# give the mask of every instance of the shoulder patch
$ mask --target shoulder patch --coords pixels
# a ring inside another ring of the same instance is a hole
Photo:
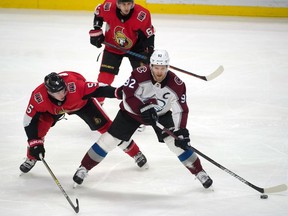
[[[145,13],[147,12],[141,11],[138,13],[137,19],[141,22],[143,22],[145,19],[147,14]]]
[[[110,11],[110,10],[112,3],[110,2],[106,2],[103,7],[104,11]]]
[[[139,73],[143,73],[147,72],[147,67],[145,66],[141,66],[139,67],[135,70]]]
[[[76,91],[76,87],[75,82],[70,82],[67,84],[67,88],[70,93],[75,93]]]
[[[34,94],[34,100],[39,104],[43,102],[44,101],[41,93],[40,92],[36,92],[38,93]]]
[[[175,76],[174,79],[175,83],[178,85],[182,85],[183,83],[183,82],[179,77]]]

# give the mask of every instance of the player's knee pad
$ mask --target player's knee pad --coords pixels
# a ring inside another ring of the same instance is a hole
[[[102,134],[97,142],[100,147],[107,152],[108,152],[114,149],[114,148],[122,141],[112,136],[110,133],[106,132],[103,134]]]
[[[197,160],[198,157],[196,153],[190,149],[185,151],[184,150],[180,148],[175,146],[175,140],[173,137],[169,136],[164,139],[164,140],[170,150],[177,155],[178,159],[181,161],[184,166],[189,167],[193,167],[193,163]]]
[[[173,137],[169,136],[165,138],[164,137],[164,141],[170,150],[171,151],[177,156],[181,155],[184,151],[184,150],[180,148],[175,146],[175,139]]]

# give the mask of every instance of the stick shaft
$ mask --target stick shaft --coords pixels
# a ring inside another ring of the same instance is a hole
[[[49,166],[41,154],[40,153],[40,158],[44,165],[45,166],[52,177],[54,181],[61,191],[62,193],[65,197],[69,203],[76,213],[80,212],[79,211],[79,202],[77,198],[76,200],[76,205],[77,203],[76,208],[70,198],[63,188],[56,176],[54,174]]]
[[[246,180],[230,170],[220,164],[198,150],[194,147],[191,146],[191,149],[199,155],[207,160],[216,166],[242,182],[252,188],[261,193],[272,193],[279,192],[287,190],[287,185],[283,184],[267,188],[262,188],[255,185]],[[179,139],[174,133],[167,129],[162,125],[158,122],[156,122],[156,126],[162,130],[164,131],[175,139]]]
[[[188,75],[193,76],[197,78],[201,79],[205,81],[209,81],[215,78],[221,74],[223,72],[224,68],[221,66],[214,72],[211,74],[207,76],[203,76],[199,75],[196,74],[179,68],[171,65],[169,65],[170,68],[176,70],[176,71],[184,73]],[[119,50],[123,52],[138,58],[143,60],[147,60],[147,57],[138,53],[119,47],[107,42],[103,42],[105,45]]]

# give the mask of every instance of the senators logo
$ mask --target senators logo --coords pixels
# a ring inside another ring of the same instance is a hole
[[[96,125],[97,125],[101,124],[102,120],[101,122],[101,118],[98,118],[94,117],[94,121]]]
[[[116,26],[118,27],[115,27],[114,32],[114,41],[121,47],[126,49],[130,49],[131,48],[133,44],[132,45],[132,40],[127,37],[124,33],[124,28],[120,26]]]

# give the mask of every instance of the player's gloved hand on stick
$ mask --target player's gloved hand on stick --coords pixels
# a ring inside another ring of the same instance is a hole
[[[152,103],[148,103],[150,104],[145,104],[140,110],[142,120],[144,123],[145,124],[155,126],[157,121],[158,121],[158,117],[157,112],[155,108],[156,105]]]
[[[185,128],[183,128],[173,133],[180,139],[175,139],[175,146],[184,149],[182,150],[187,150],[191,147],[190,144],[189,131]]]
[[[102,29],[98,28],[100,29],[93,29],[89,31],[90,39],[90,43],[98,48],[101,48],[102,46],[103,41],[104,43],[105,35],[104,37]]]
[[[39,156],[39,154],[43,154],[42,155],[44,159],[45,155],[44,141],[41,139],[34,140],[36,139],[28,141],[28,143],[30,147],[29,146],[29,151],[30,155],[34,157],[35,159],[40,160],[41,160]]]
[[[154,51],[154,47],[152,46],[148,46],[150,47],[146,47],[142,53],[139,53],[142,55],[146,57],[146,59],[142,59],[141,62],[144,64],[149,64],[150,62],[150,58]]]

